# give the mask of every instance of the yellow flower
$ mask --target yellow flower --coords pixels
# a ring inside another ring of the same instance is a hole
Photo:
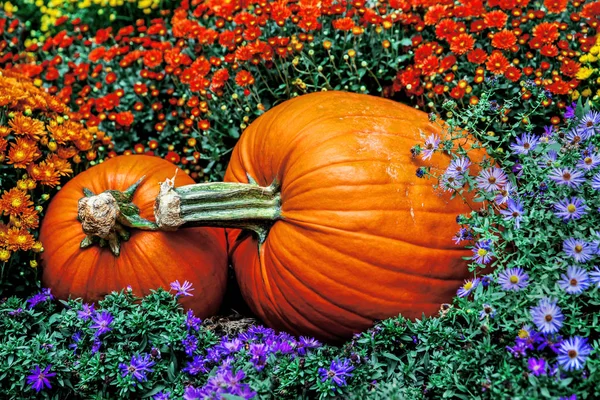
[[[574,90],[572,94],[572,100],[577,100],[580,96],[580,95],[579,91],[575,90]]]
[[[9,260],[11,255],[10,251],[6,249],[2,248],[1,250],[0,248],[0,262],[5,262]]]
[[[576,76],[577,79],[581,80],[585,80],[589,78],[594,72],[594,69],[587,67],[581,67],[577,73]]]
[[[592,93],[590,89],[588,88],[586,88],[586,89],[582,91],[581,95],[584,97],[589,97]]]
[[[589,53],[595,56],[597,56],[600,52],[600,47],[596,45],[597,46],[593,46],[590,50]]]

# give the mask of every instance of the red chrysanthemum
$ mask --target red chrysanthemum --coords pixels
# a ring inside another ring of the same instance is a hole
[[[450,40],[457,34],[457,23],[450,19],[444,19],[438,23],[435,30],[436,36],[441,39]]]
[[[532,32],[534,37],[540,41],[545,44],[551,44],[559,38],[559,33],[557,23],[543,22],[533,28]]]
[[[485,62],[488,56],[488,55],[484,50],[480,48],[476,48],[468,53],[467,56],[467,60],[472,63],[477,64],[481,64]]]
[[[517,82],[520,78],[522,74],[520,70],[517,67],[511,66],[509,67],[508,67],[504,74],[504,76],[513,82]]]
[[[149,68],[154,68],[158,66],[162,63],[163,60],[163,56],[161,51],[157,50],[149,50],[145,52],[143,59],[144,65]]]
[[[562,64],[560,68],[561,73],[569,77],[574,77],[577,73],[579,70],[581,66],[581,64],[573,60],[569,59],[565,59]]]
[[[544,56],[549,57],[555,57],[557,56],[559,52],[557,47],[553,44],[546,44],[540,49],[540,53]]]
[[[255,80],[253,76],[250,72],[245,70],[241,70],[236,74],[235,81],[240,87],[245,87],[254,84]]]
[[[424,60],[420,66],[422,74],[425,76],[431,76],[437,72],[439,65],[439,60],[436,56],[432,55],[431,55]]]
[[[500,75],[505,73],[509,66],[509,62],[506,58],[502,53],[498,51],[494,51],[489,58],[486,64],[486,69],[496,75]]]
[[[429,7],[423,19],[426,25],[434,25],[438,23],[441,19],[445,17],[447,13],[446,10],[446,6],[438,4]]]
[[[503,50],[507,50],[516,45],[517,39],[513,32],[506,30],[502,30],[502,31],[495,33],[492,39],[492,46]]]
[[[457,55],[461,55],[466,53],[472,50],[475,43],[474,38],[470,34],[462,33],[453,37],[450,42],[450,50]]]
[[[567,9],[568,0],[544,0],[544,5],[548,12],[550,13],[554,13],[558,14],[563,12]]]
[[[484,14],[484,22],[488,28],[492,28],[503,29],[509,17],[504,12],[497,10]]]
[[[350,31],[355,26],[354,22],[351,18],[347,17],[337,19],[332,22],[333,27],[338,30],[343,31]]]

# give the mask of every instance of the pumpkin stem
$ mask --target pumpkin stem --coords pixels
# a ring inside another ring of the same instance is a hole
[[[160,191],[155,203],[154,211],[156,222],[160,230],[175,230],[181,227],[191,227],[204,226],[246,229],[256,233],[261,244],[265,241],[270,228],[275,221],[281,218],[281,202],[278,183],[274,181],[270,186],[264,187],[258,185],[253,179],[249,179],[250,183],[216,182],[187,185],[174,188],[174,178],[165,180],[160,186]]]
[[[157,230],[158,226],[152,222],[140,217],[138,207],[131,202],[134,194],[142,181],[143,177],[123,192],[116,190],[108,190],[97,195],[87,188],[83,188],[84,197],[78,201],[78,218],[82,225],[83,232],[87,235],[80,244],[80,248],[87,248],[97,243],[102,247],[108,245],[115,256],[120,255],[120,241],[127,241],[130,237],[130,233],[126,228],[135,228],[143,230]]]

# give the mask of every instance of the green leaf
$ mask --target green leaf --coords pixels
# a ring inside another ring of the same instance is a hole
[[[396,361],[401,362],[400,358],[399,358],[393,354],[388,352],[383,352],[381,355],[389,359]]]
[[[147,398],[152,396],[163,390],[166,386],[162,385],[158,385],[151,390],[143,394],[141,398]]]

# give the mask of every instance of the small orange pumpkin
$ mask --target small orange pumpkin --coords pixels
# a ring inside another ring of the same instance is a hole
[[[226,288],[227,265],[225,230],[216,228],[197,228],[176,232],[165,232],[134,229],[127,233],[128,227],[120,227],[123,235],[130,235],[129,240],[121,242],[117,257],[109,246],[101,247],[91,242],[85,243],[90,247],[80,248],[88,238],[80,220],[81,199],[85,197],[84,188],[88,195],[104,193],[108,190],[124,192],[144,176],[133,195],[131,203],[139,208],[139,216],[152,222],[154,201],[159,190],[159,182],[175,175],[176,166],[161,158],[142,155],[115,157],[85,171],[70,180],[57,194],[50,203],[39,234],[45,250],[42,254],[43,269],[42,282],[57,298],[80,297],[87,302],[94,302],[102,299],[107,293],[131,286],[135,295],[142,296],[159,287],[169,290],[171,282],[178,280],[181,284],[187,280],[193,285],[192,297],[181,297],[180,301],[185,308],[190,308],[201,317],[210,316],[218,312]],[[180,170],[175,177],[175,186],[188,185],[195,182]],[[93,203],[90,208],[98,210],[98,203]],[[115,235],[114,228],[110,235]]]
[[[180,187],[164,193],[176,197],[181,207],[170,207],[166,198],[158,197],[157,223],[162,226],[162,214],[181,217],[182,226],[207,225],[246,229],[228,229],[230,253],[242,294],[253,311],[268,325],[297,334],[311,335],[329,341],[340,341],[371,326],[374,320],[396,316],[400,313],[409,318],[435,314],[443,303],[449,302],[469,273],[463,257],[471,252],[453,243],[452,238],[459,228],[455,217],[472,209],[459,198],[450,199],[450,193],[434,192],[431,181],[416,177],[417,168],[428,165],[442,173],[450,161],[449,156],[437,153],[427,162],[411,156],[410,148],[424,140],[420,135],[441,134],[439,125],[431,123],[425,113],[387,99],[343,92],[319,92],[298,97],[278,105],[254,121],[244,132],[234,149],[223,183],[211,183]],[[472,161],[479,161],[485,152],[478,150],[470,154]]]

